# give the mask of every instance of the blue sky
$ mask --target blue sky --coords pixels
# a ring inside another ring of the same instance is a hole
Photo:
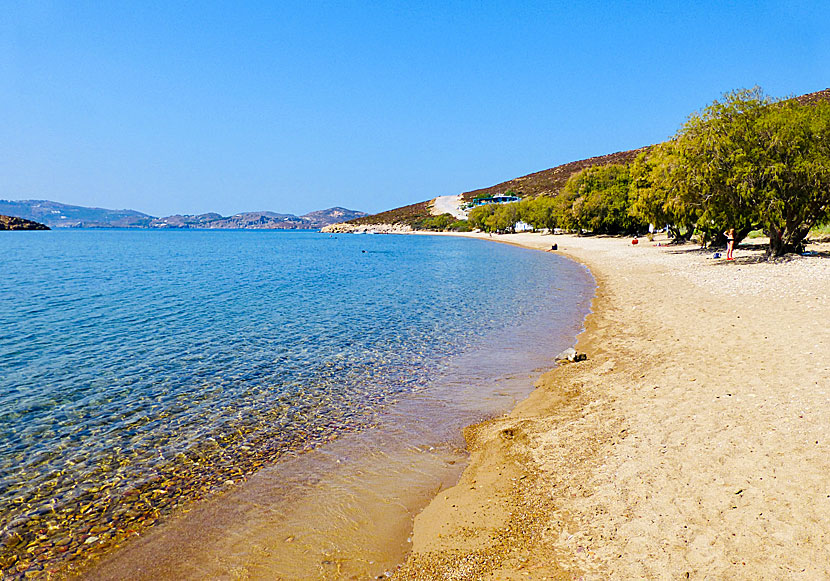
[[[774,97],[805,93],[830,87],[830,3],[822,2],[260,2],[0,2],[0,199],[41,198],[82,205],[135,209],[156,215],[261,210],[303,213],[336,205],[373,212],[493,184],[570,161],[662,141],[676,131],[688,115],[729,90],[758,84]]]

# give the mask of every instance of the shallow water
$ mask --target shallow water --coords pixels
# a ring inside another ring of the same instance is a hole
[[[458,461],[458,430],[466,423],[506,409],[532,385],[532,370],[549,364],[554,354],[574,341],[593,290],[585,269],[551,255],[477,241],[426,237],[336,236],[302,232],[230,231],[55,231],[7,235],[0,240],[5,278],[0,289],[0,525],[4,538],[0,564],[10,573],[39,568],[55,570],[111,549],[197,501],[244,484],[245,496],[268,496],[268,517],[256,520],[214,502],[212,521],[237,531],[237,539],[291,520],[286,502],[274,502],[274,497],[306,494],[309,486],[333,487],[344,459],[360,457],[366,468],[342,472],[351,485],[340,487],[340,497],[365,498],[357,472],[403,476],[407,469],[387,469],[410,453],[452,466]],[[345,528],[335,534],[328,525],[317,543],[330,543],[358,521],[392,522],[392,517],[361,517],[332,499],[328,523],[342,520]],[[299,567],[303,560],[280,547],[282,564],[227,547],[236,567],[262,561],[263,571],[288,573],[284,563]],[[427,497],[435,478],[405,488]],[[389,456],[372,465],[371,458],[378,447]],[[336,562],[313,554],[309,563]],[[202,572],[215,555],[197,561]],[[317,498],[337,498],[330,490]]]

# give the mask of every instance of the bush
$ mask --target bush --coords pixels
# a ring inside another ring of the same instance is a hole
[[[416,229],[431,230],[443,231],[449,228],[456,220],[450,213],[445,213],[438,216],[433,216],[421,219],[414,224]]]

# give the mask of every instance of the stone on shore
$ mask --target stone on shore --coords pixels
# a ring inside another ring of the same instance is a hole
[[[570,348],[565,350],[556,356],[555,360],[558,362],[564,361],[571,362],[575,362],[582,361],[587,359],[587,355],[583,353],[578,353],[574,348]]]

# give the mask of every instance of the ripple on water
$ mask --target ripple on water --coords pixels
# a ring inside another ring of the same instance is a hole
[[[527,329],[527,336],[511,338],[528,349],[552,335],[572,338],[579,326],[591,289],[581,268],[540,253],[465,240],[436,240],[419,237],[330,237],[311,233],[215,232],[54,231],[43,237],[6,241],[4,272],[10,273],[0,290],[0,327],[10,332],[0,339],[0,445],[0,566],[9,577],[40,569],[55,570],[110,549],[189,503],[213,495],[284,456],[310,450],[377,422],[377,414],[400,395],[424,388],[447,370],[447,361],[517,328]],[[550,309],[553,295],[561,302],[543,322],[538,309]]]

